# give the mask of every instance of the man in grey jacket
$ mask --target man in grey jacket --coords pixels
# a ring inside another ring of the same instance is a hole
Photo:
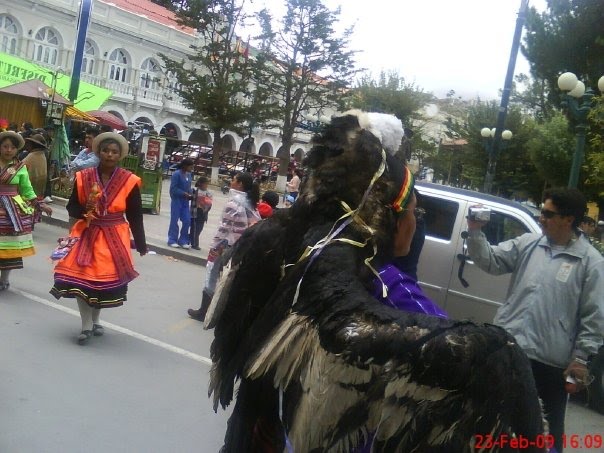
[[[543,235],[529,233],[493,246],[489,245],[481,229],[485,222],[468,219],[468,249],[471,259],[483,270],[493,275],[513,273],[505,304],[498,309],[494,322],[511,333],[530,358],[538,391],[543,403],[551,434],[555,435],[555,448],[561,453],[566,404],[568,396],[565,390],[565,379],[569,376],[576,380],[578,390],[589,384],[588,359],[597,352],[602,342],[604,327],[604,258],[577,229],[586,211],[585,197],[576,189],[559,188],[546,191],[540,218]]]

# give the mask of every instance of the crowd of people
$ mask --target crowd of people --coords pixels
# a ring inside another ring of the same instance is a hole
[[[208,254],[200,307],[189,309],[187,315],[215,329],[216,337],[212,350],[214,364],[211,391],[226,405],[232,397],[232,387],[226,380],[242,379],[235,409],[230,417],[224,451],[249,451],[263,444],[269,449],[282,449],[290,442],[313,447],[315,441],[297,431],[296,408],[300,401],[310,405],[288,382],[304,382],[314,360],[336,352],[346,365],[334,362],[329,366],[362,367],[346,354],[375,354],[364,359],[378,368],[380,358],[411,369],[416,366],[394,352],[374,350],[375,345],[351,342],[361,318],[367,323],[361,337],[370,330],[376,342],[386,327],[379,323],[396,324],[416,332],[412,336],[417,343],[436,341],[442,332],[465,335],[445,311],[426,296],[418,282],[417,265],[425,237],[420,196],[407,165],[381,150],[394,146],[371,127],[361,127],[365,117],[357,112],[329,126],[325,135],[317,135],[308,176],[299,168],[292,169],[285,206],[293,204],[293,209],[279,210],[280,196],[271,190],[261,195],[258,183],[250,172],[238,172],[233,178]],[[561,453],[566,404],[571,380],[574,383],[571,392],[590,385],[589,363],[601,345],[604,330],[604,258],[593,245],[602,239],[604,226],[585,216],[587,208],[584,196],[577,189],[551,189],[544,192],[540,221],[543,234],[526,234],[492,247],[481,232],[486,222],[468,219],[468,255],[484,271],[492,274],[512,273],[512,281],[505,304],[500,307],[493,322],[502,328],[496,335],[477,325],[472,334],[519,347],[508,352],[515,359],[513,376],[500,375],[502,386],[528,372],[528,381],[523,384],[528,412],[535,410],[532,390],[543,402],[544,415],[556,445],[551,446]],[[70,165],[75,182],[66,208],[74,223],[55,253],[54,283],[49,293],[57,298],[76,298],[82,325],[76,342],[82,345],[105,333],[100,321],[100,309],[121,306],[127,298],[128,284],[137,277],[130,249],[147,254],[139,177],[118,165],[129,152],[129,142],[119,133],[86,128],[85,145]],[[52,215],[49,190],[49,147],[53,137],[50,129],[35,129],[25,122],[18,131],[0,132],[0,292],[10,288],[10,271],[23,268],[23,258],[35,254],[32,232],[42,213]],[[213,204],[208,178],[201,176],[193,183],[193,161],[184,158],[170,178],[171,210],[167,246],[200,251],[200,239]],[[347,433],[348,428],[339,427],[342,442],[362,452],[387,441],[381,429],[358,413],[354,431],[361,435]],[[306,364],[288,356],[281,343],[310,344],[317,327],[323,340],[306,353]],[[277,384],[280,361],[292,360],[287,376]],[[351,170],[334,182],[331,173],[338,165]],[[524,427],[511,423],[509,429],[543,429],[534,419]],[[263,398],[262,407],[250,412],[244,407]],[[321,154],[340,139],[339,153]],[[410,338],[390,332],[405,349]],[[328,329],[337,328],[350,333],[344,339]],[[526,367],[517,359],[519,349],[528,357]],[[351,414],[336,411],[331,416],[350,420]],[[278,414],[286,404],[293,404],[288,415]],[[365,185],[355,185],[359,176],[366,175]],[[295,314],[311,322],[289,319]],[[309,334],[306,340],[287,336]],[[226,319],[237,311],[240,320]],[[488,353],[476,344],[473,352]],[[225,280],[237,280],[238,284],[225,285]],[[337,379],[327,371],[323,379]],[[476,413],[476,417],[490,417],[492,414]],[[345,141],[356,137],[354,147]],[[233,309],[232,304],[250,304]],[[228,348],[221,342],[229,336]],[[427,366],[436,366],[434,356]],[[447,384],[430,378],[430,383]],[[322,391],[330,388],[324,381]]]

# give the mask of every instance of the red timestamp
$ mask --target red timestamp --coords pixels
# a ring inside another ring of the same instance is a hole
[[[604,438],[602,434],[562,434],[562,442],[563,448],[573,448],[589,449],[593,448],[600,449],[604,444]]]
[[[476,450],[487,449],[492,449],[509,448],[521,450],[530,448],[549,449],[554,448],[554,436],[550,434],[543,434],[537,435],[535,439],[531,439],[524,436],[511,436],[507,434],[502,434],[495,436],[488,434],[483,435],[475,433],[474,438],[474,447]],[[563,434],[562,439],[563,448],[598,449],[604,445],[604,438],[602,434]]]
[[[485,449],[495,449],[508,448],[521,450],[530,448],[549,449],[554,446],[554,435],[538,434],[534,440],[521,435],[517,436],[513,436],[506,434],[502,434],[495,436],[488,434],[485,435],[475,434],[474,439],[475,443],[474,447],[476,450]]]

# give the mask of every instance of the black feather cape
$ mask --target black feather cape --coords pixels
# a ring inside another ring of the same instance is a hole
[[[209,394],[214,396],[214,408],[231,404],[237,382],[239,386],[235,406],[228,425],[223,452],[284,452],[286,439],[296,452],[349,452],[373,438],[373,452],[477,452],[477,442],[489,435],[495,441],[520,435],[534,443],[544,431],[543,418],[528,359],[509,334],[497,326],[436,318],[400,311],[379,303],[368,293],[374,277],[365,261],[372,256],[374,266],[389,260],[395,221],[389,205],[397,190],[393,173],[398,168],[389,156],[385,158],[379,142],[372,134],[360,128],[355,116],[336,117],[314,140],[314,145],[305,161],[306,174],[299,198],[290,210],[284,210],[248,229],[235,245],[230,266],[222,276],[223,289],[214,296],[208,324],[214,327],[215,338],[210,352],[213,362]],[[349,218],[355,218],[331,242],[303,259],[304,250],[316,244]],[[506,443],[491,451],[520,451]],[[521,451],[545,451],[533,445]],[[354,216],[342,217],[355,208]]]

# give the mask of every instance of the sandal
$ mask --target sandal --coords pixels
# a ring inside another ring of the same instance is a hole
[[[8,282],[0,282],[0,291],[6,290],[10,287],[10,283]]]
[[[83,345],[88,342],[88,340],[92,337],[93,333],[91,330],[83,330],[78,337],[78,344]]]
[[[104,333],[104,329],[102,325],[98,324],[93,324],[93,328],[92,331],[94,336],[102,336]]]

